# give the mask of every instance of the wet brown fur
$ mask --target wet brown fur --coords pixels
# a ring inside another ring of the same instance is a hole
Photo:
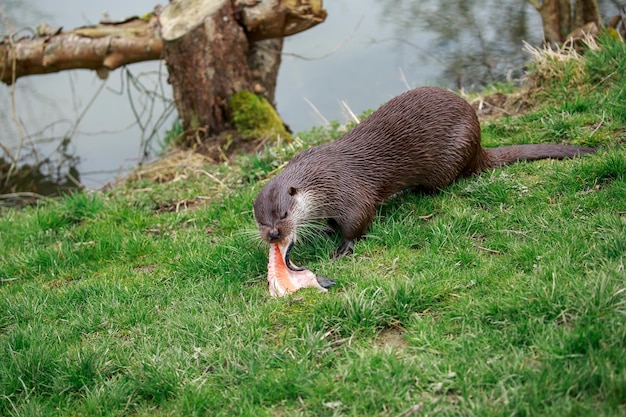
[[[476,113],[467,102],[452,92],[434,87],[423,87],[412,90],[392,99],[338,140],[305,150],[292,159],[283,172],[271,179],[255,200],[254,213],[262,238],[270,243],[295,238],[295,230],[299,225],[315,220],[332,219],[342,231],[344,242],[338,254],[350,250],[353,241],[364,234],[374,218],[377,206],[399,191],[409,188],[431,191],[443,188],[458,178],[517,161],[549,158],[562,159],[592,152],[596,149],[564,145],[518,145],[489,149],[482,148],[480,126]]]

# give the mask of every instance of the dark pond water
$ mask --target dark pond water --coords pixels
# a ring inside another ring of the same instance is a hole
[[[537,46],[542,39],[539,15],[525,0],[327,0],[324,4],[329,16],[323,24],[286,40],[276,96],[279,113],[294,131],[303,131],[331,120],[345,121],[348,117],[339,102],[343,100],[356,114],[376,107],[406,89],[422,85],[438,85],[452,88],[479,89],[488,83],[521,77],[527,57],[523,51],[523,40]],[[164,65],[155,61],[132,65],[112,73],[106,81],[100,80],[93,72],[81,70],[21,78],[13,89],[0,85],[0,142],[4,148],[4,159],[8,160],[6,153],[33,161],[45,161],[40,170],[63,176],[72,167],[71,175],[90,188],[97,188],[136,165],[142,159],[159,151],[161,139],[176,117]],[[103,16],[118,20],[150,11],[157,3],[152,0],[94,2],[79,0],[44,2],[36,0],[3,0],[0,12],[0,36],[16,29],[25,34],[41,23],[68,28],[97,23]],[[602,5],[604,14],[615,14],[614,1],[603,1]]]

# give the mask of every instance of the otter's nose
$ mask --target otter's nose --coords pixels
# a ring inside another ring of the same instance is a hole
[[[280,232],[276,229],[274,229],[269,232],[268,236],[271,241],[275,241],[279,239],[280,236]]]

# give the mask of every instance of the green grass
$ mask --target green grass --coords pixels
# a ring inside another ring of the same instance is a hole
[[[264,155],[241,158],[238,168],[206,167],[227,185],[223,189],[205,177],[158,185],[143,180],[104,193],[76,194],[20,210],[3,209],[0,225],[0,415],[179,416],[329,416],[468,415],[491,416],[610,416],[626,414],[626,139],[623,71],[614,74],[603,65],[623,58],[624,44],[611,45],[592,56],[601,68],[587,67],[589,81],[605,79],[600,85],[563,88],[559,81],[543,87],[541,106],[521,116],[489,121],[484,127],[485,145],[552,141],[600,146],[600,153],[573,160],[521,163],[461,180],[436,195],[403,195],[382,206],[367,236],[357,243],[354,256],[331,262],[327,260],[338,239],[322,237],[294,248],[293,260],[338,282],[327,294],[305,289],[285,299],[270,299],[266,282],[267,248],[255,236],[251,202],[267,177],[300,148],[339,136],[337,128],[307,132],[286,149],[268,149]],[[190,209],[173,210],[177,202],[192,200],[197,196],[207,196]]]

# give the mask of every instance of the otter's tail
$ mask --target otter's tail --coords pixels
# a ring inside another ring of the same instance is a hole
[[[596,152],[595,148],[566,145],[544,144],[528,144],[524,145],[516,145],[485,149],[488,157],[490,167],[497,167],[521,161],[529,161],[541,159],[564,159]]]

